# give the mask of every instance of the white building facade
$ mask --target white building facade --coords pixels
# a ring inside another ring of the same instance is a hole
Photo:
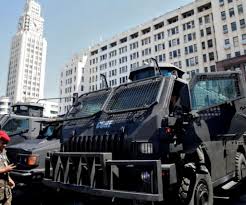
[[[225,59],[246,54],[246,30],[245,26],[246,12],[246,0],[197,0],[189,4],[151,20],[127,31],[119,34],[90,48],[87,61],[84,75],[88,80],[87,87],[83,91],[93,91],[105,87],[99,75],[105,73],[110,87],[116,86],[124,83],[128,81],[129,72],[133,69],[144,64],[146,62],[150,62],[153,57],[160,63],[171,63],[185,71],[187,78],[191,78],[196,72],[216,72],[216,62]],[[63,89],[65,85],[59,88]]]
[[[77,93],[80,94],[88,91],[89,86],[88,85],[88,78],[84,77],[89,75],[87,74],[86,73],[86,69],[85,69],[87,61],[87,52],[85,51],[86,52],[82,52],[79,54],[75,54],[70,61],[64,67],[60,75],[60,83],[59,88],[60,92],[59,95],[60,99],[59,106],[59,115],[64,115],[70,108],[72,104],[73,98],[73,93]]]
[[[43,116],[46,117],[50,118],[54,118],[58,116],[59,106],[58,107],[58,102],[55,102],[47,100],[42,100],[38,102],[40,103],[39,104],[43,105],[44,107]]]
[[[6,114],[10,113],[11,109],[11,103],[10,98],[3,96],[1,97],[0,98],[0,115]]]
[[[27,0],[23,13],[19,20],[17,32],[12,39],[10,54],[8,77],[7,85],[6,96],[10,97],[13,103],[20,102],[29,102],[27,101],[43,98],[44,86],[45,69],[46,61],[47,43],[43,35],[43,28],[44,20],[41,16],[41,8],[39,4],[34,0]]]

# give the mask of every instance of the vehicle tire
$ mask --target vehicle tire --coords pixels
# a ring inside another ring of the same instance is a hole
[[[244,178],[246,177],[245,173],[246,172],[242,170],[245,169],[246,169],[246,162],[245,157],[242,153],[238,152],[236,155],[235,160],[235,180],[239,182],[240,181]]]
[[[196,182],[193,191],[191,200],[189,204],[187,205],[213,205],[213,188],[211,178],[212,177],[208,174],[197,174],[196,177]]]
[[[213,205],[213,190],[211,178],[209,174],[196,174],[196,176],[195,177],[187,178],[183,178],[181,185],[179,189],[179,199],[182,204],[189,205]]]
[[[179,201],[182,204],[187,204],[187,202],[189,202],[192,196],[192,195],[190,190],[192,189],[191,184],[191,179],[186,177],[183,177],[181,183],[178,193]]]

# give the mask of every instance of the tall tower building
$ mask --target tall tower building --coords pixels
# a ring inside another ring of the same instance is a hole
[[[24,11],[19,20],[17,32],[12,39],[12,42],[10,52],[10,56],[8,76],[6,95],[11,98],[12,103],[20,102],[33,101],[37,99],[43,98],[45,70],[46,61],[47,43],[43,35],[43,28],[44,20],[41,16],[41,9],[40,4],[38,4],[36,0],[27,0],[25,6]]]

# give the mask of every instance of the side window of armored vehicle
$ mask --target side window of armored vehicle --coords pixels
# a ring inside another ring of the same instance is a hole
[[[203,79],[198,80],[191,90],[192,104],[193,109],[197,110],[200,109],[224,103],[228,101],[230,101],[240,96],[240,90],[239,92],[238,82],[236,78],[230,78],[228,77],[226,78]]]
[[[46,139],[48,140],[57,139],[59,138],[58,131],[59,128],[58,125],[46,125],[48,126],[44,127],[42,131],[40,131],[40,134],[38,138],[41,139]]]
[[[183,83],[179,81],[175,81],[172,93],[170,100],[169,109],[169,113],[178,112],[189,112],[190,110],[190,97],[188,85]]]
[[[29,128],[29,120],[27,119],[18,119],[12,118],[14,119],[10,119],[2,128],[4,130],[10,135],[16,133],[28,130]]]

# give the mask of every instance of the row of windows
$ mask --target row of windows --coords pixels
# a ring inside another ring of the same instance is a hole
[[[129,41],[138,37],[140,32],[141,32],[142,36],[151,32],[151,27],[149,27],[142,29],[142,30],[129,35]],[[102,46],[100,50],[103,51],[107,50],[108,48],[116,47],[118,42],[114,41],[116,42],[113,42],[108,45]],[[197,8],[198,12],[201,12],[211,8],[211,3],[204,5]],[[186,30],[195,26],[194,21],[190,21],[192,22],[185,23],[183,26],[183,30]],[[189,10],[191,11],[184,12],[182,15],[183,18],[186,18],[191,16],[194,15],[194,10]],[[154,25],[153,24],[153,29],[156,30],[164,27],[164,22],[162,21],[158,23]],[[174,27],[176,28],[169,29],[168,32],[168,36],[178,33],[178,27]],[[170,24],[174,23],[178,21],[178,15],[167,20],[168,24]],[[155,35],[155,40],[159,40],[164,38],[164,33],[161,32],[161,33]],[[119,39],[119,43],[123,43],[127,42],[128,38],[128,37],[124,37],[121,39]],[[95,50],[91,52],[91,55],[94,55],[98,53],[98,50]]]
[[[39,92],[39,88],[38,87],[24,86],[23,85],[23,90],[27,91],[25,90],[32,91],[30,90],[34,91]]]
[[[233,40],[233,45],[234,47],[238,47],[239,45],[239,38],[240,37],[236,36],[232,38]],[[226,46],[230,45],[230,39],[228,38],[224,40],[225,47]],[[242,34],[241,39],[242,41],[246,40],[246,34]]]
[[[39,97],[39,93],[31,92],[33,93],[29,92],[23,91],[23,95],[35,97],[39,98],[37,97]],[[25,100],[25,97],[24,98]]]
[[[234,32],[232,31],[237,31],[237,22],[235,21],[231,23],[231,31]],[[246,26],[245,19],[240,19],[239,22],[240,28],[245,28]],[[228,25],[226,24],[224,25],[223,26],[223,33],[226,34],[228,33]]]
[[[184,43],[188,43],[188,42],[196,40],[196,32],[192,32],[184,35]],[[179,45],[180,45],[181,42],[179,38],[175,38],[173,39],[168,41],[168,43],[169,47],[173,47]],[[154,47],[155,52],[161,51],[165,49],[165,42],[155,45],[155,49]],[[143,46],[147,45],[151,43],[150,37],[149,37],[142,40],[142,44]],[[145,56],[151,53],[151,52],[150,48],[145,48],[147,49],[142,50],[142,56]],[[130,44],[130,50],[137,49],[138,47],[138,42],[133,42],[135,43]],[[117,56],[117,50],[114,50],[109,53],[109,58],[111,58]],[[210,27],[208,27],[204,30],[206,31],[206,35],[211,35],[212,33],[212,28]],[[127,46],[125,46],[121,48],[119,50],[120,55],[121,54],[127,52]],[[98,58],[97,57],[95,58],[90,60],[90,65],[99,63],[98,62]],[[130,54],[130,58],[131,60],[137,58],[138,58],[138,54],[134,53],[136,54],[132,53],[134,54]],[[107,54],[104,54],[100,56],[100,61],[106,60],[107,58]],[[120,64],[125,62],[128,60],[124,58],[126,57],[122,57],[119,59],[120,63],[119,61]],[[200,29],[201,37],[204,37],[205,36],[203,28],[201,31]],[[111,68],[115,64],[114,60],[109,62]],[[106,69],[106,65],[102,65],[101,70]]]
[[[244,11],[243,10],[243,5],[241,4],[237,6],[237,11],[240,16],[241,13],[242,15]],[[230,8],[228,12],[228,15],[231,17],[235,16],[235,12],[234,8]],[[226,20],[227,16],[227,12],[226,11],[222,11],[221,14],[221,18],[222,20]]]

